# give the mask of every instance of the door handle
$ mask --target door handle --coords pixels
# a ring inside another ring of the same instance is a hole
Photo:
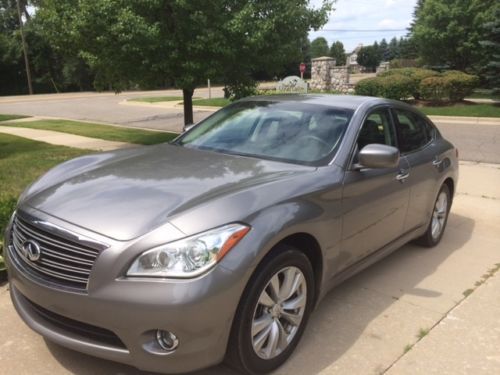
[[[433,166],[436,166],[434,167],[439,168],[443,161],[444,160],[440,160],[437,156],[432,162]]]
[[[403,183],[408,178],[410,174],[408,170],[399,170],[401,171],[397,174],[396,179],[397,180]]]

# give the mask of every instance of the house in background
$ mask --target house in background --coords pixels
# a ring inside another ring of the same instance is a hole
[[[358,53],[363,46],[364,45],[360,43],[351,53],[347,55],[347,64],[349,68],[350,73],[359,73],[362,71],[362,67],[357,63],[357,59]]]

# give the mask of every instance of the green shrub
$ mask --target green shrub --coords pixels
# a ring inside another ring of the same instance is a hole
[[[3,244],[4,243],[0,242],[0,273],[1,273],[6,270],[6,265],[3,256]],[[2,277],[0,274],[0,282],[2,281]]]
[[[417,67],[418,63],[416,59],[394,59],[390,61],[390,69],[406,68]]]
[[[5,229],[9,219],[14,211],[16,206],[17,202],[16,198],[10,195],[0,195],[0,236],[3,235]]]
[[[420,84],[420,89],[423,99],[436,102],[441,101],[462,101],[466,96],[471,95],[473,91],[479,84],[479,80],[477,76],[471,75],[458,71],[447,71],[439,76],[426,78]]]
[[[381,77],[381,89],[380,96],[390,99],[399,100],[403,100],[408,98],[412,96],[414,86],[414,82],[412,78],[399,75],[395,75],[388,77]]]
[[[388,77],[377,77],[364,79],[358,82],[355,87],[355,93],[358,95],[375,96],[398,100],[405,99],[412,95],[413,81],[411,78],[400,75],[396,75]]]
[[[423,79],[430,77],[439,75],[439,73],[435,71],[426,69],[416,68],[408,67],[410,68],[391,69],[378,75],[381,77],[390,77],[401,76],[410,78],[413,81],[409,84],[410,86],[411,96],[418,100],[421,96],[420,89],[420,84]]]
[[[420,92],[423,99],[431,101],[436,102],[442,101],[448,99],[449,95],[447,86],[444,77],[440,76],[430,77],[424,79],[420,84]]]
[[[474,89],[478,87],[479,83],[479,79],[477,76],[468,74],[458,71],[448,71],[442,74],[444,80],[449,100],[454,101],[461,101],[467,96],[471,95]]]
[[[17,200],[13,196],[3,194],[5,195],[0,195],[0,282],[2,277],[1,272],[5,271],[5,263],[3,257],[3,239],[2,237],[5,230],[7,224],[17,204]]]
[[[356,95],[371,96],[380,96],[381,94],[382,83],[382,79],[378,77],[373,77],[371,78],[367,78],[359,81],[355,86],[355,91]]]

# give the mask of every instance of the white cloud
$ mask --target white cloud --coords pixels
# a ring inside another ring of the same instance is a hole
[[[395,20],[386,18],[386,19],[381,20],[377,25],[381,27],[394,27],[398,24],[397,23]]]
[[[350,51],[360,43],[367,45],[384,38],[388,41],[394,37],[400,37],[407,34],[406,28],[410,25],[412,14],[417,0],[338,0],[334,5],[335,9],[324,28],[316,32],[310,32],[309,36],[311,40],[319,36],[325,37],[330,43],[336,40],[342,41],[347,51]],[[311,4],[315,7],[321,6],[322,0],[311,0]],[[359,29],[380,30],[371,32],[347,31],[350,30],[361,30]],[[399,29],[399,31],[383,31],[383,29]],[[341,31],[321,31],[332,29]]]

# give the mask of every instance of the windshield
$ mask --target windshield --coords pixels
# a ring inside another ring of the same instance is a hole
[[[177,140],[176,144],[186,147],[247,156],[315,166],[328,163],[337,151],[354,111],[333,107],[295,102],[284,102],[244,101],[235,103],[219,111],[202,122]]]

